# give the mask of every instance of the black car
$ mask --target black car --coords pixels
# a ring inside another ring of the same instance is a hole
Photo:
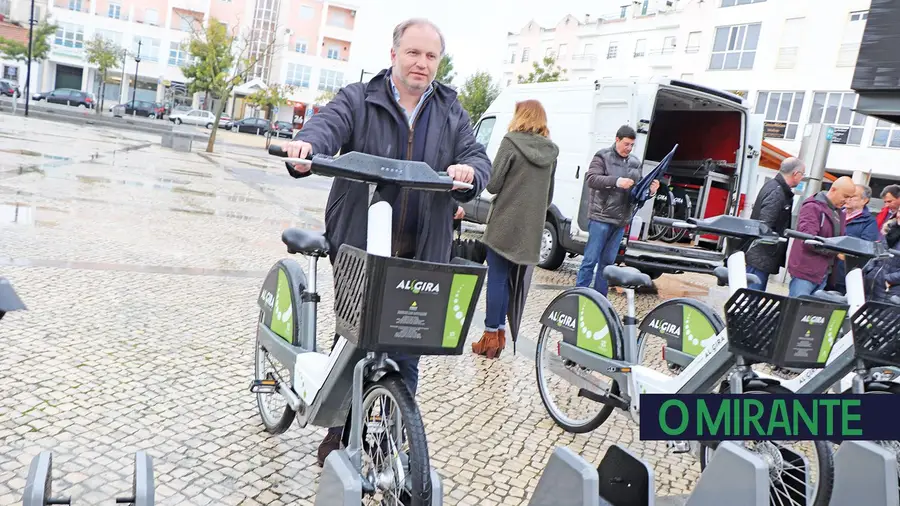
[[[74,106],[79,107],[92,108],[96,105],[91,94],[83,91],[72,89],[66,89],[57,89],[49,93],[42,93],[34,95],[33,99],[37,101],[44,100],[50,103]]]
[[[233,123],[232,129],[244,133],[252,133],[258,135],[265,135],[269,130],[272,127],[266,119],[258,118],[246,118]]]
[[[21,96],[21,92],[15,83],[11,81],[3,79],[4,80],[0,80],[0,95],[11,97],[15,96],[17,98]]]
[[[113,107],[118,109],[118,111],[114,111],[114,115],[121,114],[125,116],[138,116],[152,118],[157,118],[160,112],[160,107],[157,103],[143,100],[134,100]]]
[[[293,137],[293,126],[290,122],[284,121],[277,121],[272,124],[270,130],[273,136],[275,136],[279,138],[284,137],[289,138],[289,139]]]

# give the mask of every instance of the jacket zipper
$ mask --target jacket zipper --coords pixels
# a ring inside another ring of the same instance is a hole
[[[401,232],[403,229],[407,210],[408,196],[410,190],[404,188],[401,209],[401,214],[398,225],[398,230],[394,232],[397,246],[395,250],[395,256],[400,254],[399,248],[401,240]],[[419,116],[431,97],[429,95],[423,102],[416,114],[409,128],[407,151],[407,160],[411,162],[413,155],[414,131]]]

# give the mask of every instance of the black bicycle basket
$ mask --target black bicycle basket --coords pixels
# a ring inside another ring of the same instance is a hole
[[[851,322],[856,356],[876,366],[889,366],[900,367],[900,306],[876,301],[868,301],[853,315]]]
[[[347,245],[341,245],[333,268],[335,283],[335,313],[337,333],[352,342],[360,349],[377,352],[397,352],[415,355],[461,355],[486,274],[486,267],[457,259],[447,264],[372,255],[363,250]]]
[[[810,368],[823,368],[834,343],[839,336],[842,324],[846,317],[848,306],[783,296],[749,289],[743,287],[730,297],[725,306],[725,315],[729,349],[734,353],[755,362],[761,362],[783,367]]]

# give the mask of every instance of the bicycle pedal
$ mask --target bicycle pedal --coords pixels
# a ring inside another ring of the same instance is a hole
[[[250,391],[255,394],[272,394],[277,392],[277,381],[273,379],[264,379],[262,380],[254,380],[251,384]]]
[[[687,441],[668,441],[667,446],[672,453],[676,454],[689,453],[690,451],[690,443]]]

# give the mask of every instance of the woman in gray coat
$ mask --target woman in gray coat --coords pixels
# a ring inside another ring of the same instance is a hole
[[[484,333],[481,339],[472,345],[474,353],[491,358],[498,357],[506,345],[505,324],[509,300],[508,284],[510,276],[519,265],[536,265],[539,261],[541,240],[547,210],[552,200],[554,176],[559,149],[549,138],[546,113],[539,101],[527,100],[516,104],[514,116],[494,158],[491,178],[486,188],[494,195],[483,240],[488,249],[487,308]]]

